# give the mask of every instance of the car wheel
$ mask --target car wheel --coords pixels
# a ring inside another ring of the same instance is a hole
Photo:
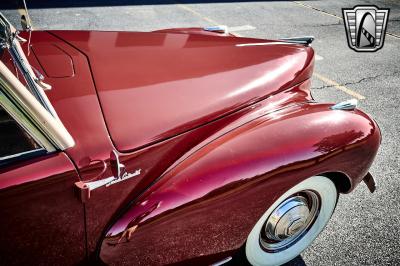
[[[291,260],[300,254],[303,250],[307,248],[324,228],[328,222],[335,208],[338,196],[338,193],[334,183],[328,178],[321,176],[313,176],[303,181],[290,189],[275,201],[271,207],[263,214],[250,233],[247,239],[245,252],[248,260],[252,265],[260,265],[265,266],[276,265],[280,265]]]

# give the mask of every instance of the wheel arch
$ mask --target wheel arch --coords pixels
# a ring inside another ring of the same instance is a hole
[[[342,172],[338,171],[334,171],[330,172],[327,172],[319,174],[319,175],[324,176],[328,178],[335,184],[336,188],[340,194],[341,193],[345,194],[347,193],[351,190],[352,186],[351,178],[346,174]]]

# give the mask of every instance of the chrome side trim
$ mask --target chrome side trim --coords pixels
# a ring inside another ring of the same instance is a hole
[[[88,187],[89,191],[92,191],[100,187],[106,186],[116,179],[114,176],[113,176],[106,178],[90,182],[86,182],[85,185]]]
[[[136,176],[140,175],[141,171],[141,169],[139,169],[132,173],[125,172],[122,176],[118,177],[111,176],[111,177],[106,178],[94,181],[84,183],[90,191],[92,191],[103,186],[108,187],[115,184],[126,180]]]
[[[140,175],[142,170],[140,168],[130,173],[126,171],[125,165],[120,163],[119,156],[117,151],[113,150],[111,154],[110,163],[111,168],[112,166],[112,173],[117,176],[112,176],[105,178],[88,182],[81,181],[75,182],[75,188],[78,194],[78,196],[83,203],[87,202],[91,196],[91,191],[95,190],[101,187],[107,187],[134,177]],[[104,161],[102,161],[104,165],[104,171],[107,167]],[[105,172],[103,171],[99,176],[100,176]],[[96,161],[101,161],[100,159]]]
[[[236,44],[235,46],[239,47],[254,46],[266,46],[283,45],[281,44],[287,45],[291,43],[287,42],[281,41],[277,42],[279,41],[274,42],[276,41],[273,41],[269,42],[253,43],[248,43]]]
[[[330,109],[335,110],[354,110],[357,106],[358,102],[357,99],[349,99],[351,100],[344,101],[336,104],[330,107]]]
[[[41,151],[45,151],[44,150],[43,148],[39,148],[39,149],[32,150],[19,153],[7,156],[1,157],[0,156],[0,161],[1,161],[17,158],[22,156],[36,153]]]
[[[1,101],[3,108],[22,126],[30,133],[33,138],[49,152],[53,151],[57,149],[62,150],[72,147],[75,143],[73,139],[60,120],[50,114],[39,102],[0,60],[0,89],[3,94]]]
[[[115,176],[113,176],[103,179],[90,182],[86,182],[85,184],[88,188],[90,192],[91,191],[100,187],[104,186],[108,187],[112,185],[126,180],[139,175],[141,174],[141,170],[140,168],[136,170],[133,172],[127,172],[125,165],[120,162],[119,156],[117,151],[113,150],[111,154],[111,159],[110,157],[111,163],[112,171]]]

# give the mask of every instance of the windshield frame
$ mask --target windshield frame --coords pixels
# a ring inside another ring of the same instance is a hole
[[[44,92],[44,88],[51,89],[51,86],[43,82],[43,77],[39,72],[39,77],[37,77],[26,56],[19,42],[24,42],[27,41],[18,36],[19,33],[12,24],[8,21],[4,15],[0,11],[0,46],[2,50],[7,49],[14,63],[17,67],[19,71],[23,75],[27,85],[28,89],[32,94],[47,111],[52,115],[58,119],[58,117],[55,111]]]
[[[52,87],[42,82],[42,76],[40,73],[38,78],[29,63],[21,47],[20,42],[25,40],[18,36],[18,32],[0,12],[0,48],[2,53],[7,48],[15,65],[25,78],[26,86],[22,84],[18,77],[0,60],[0,103],[5,110],[44,148],[49,152],[60,150],[64,150],[73,147],[75,144],[74,140],[59,118],[55,110],[46,95],[44,89],[49,89]]]

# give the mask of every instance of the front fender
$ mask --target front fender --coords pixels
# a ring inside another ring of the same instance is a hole
[[[380,142],[380,133],[376,123],[360,110],[351,111],[331,110],[327,104],[303,104],[269,114],[249,122],[219,137],[190,156],[163,175],[160,179],[129,208],[108,231],[101,245],[100,254],[101,260],[107,263],[123,263],[165,264],[183,262],[194,262],[209,263],[224,257],[227,253],[240,247],[256,222],[273,201],[291,187],[308,177],[322,173],[339,172],[343,173],[349,178],[351,191],[366,174],[377,152]]]

